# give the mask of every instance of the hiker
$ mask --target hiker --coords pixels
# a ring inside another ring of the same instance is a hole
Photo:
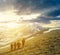
[[[12,42],[11,44],[11,51],[12,51],[14,47]]]
[[[25,38],[23,38],[22,41],[22,47],[26,46],[25,45]]]
[[[17,48],[18,50],[21,46],[21,44],[18,40],[17,44]]]
[[[16,50],[16,46],[17,48],[16,43],[16,42],[14,42],[14,50]]]

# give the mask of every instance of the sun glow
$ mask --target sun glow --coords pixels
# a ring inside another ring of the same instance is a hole
[[[20,19],[25,20],[30,20],[38,17],[39,16],[41,15],[39,14],[35,14],[25,15],[27,14],[23,15],[17,15],[14,10],[7,10],[9,11],[0,12],[0,22],[3,21],[7,21],[18,20],[22,20]]]
[[[13,22],[11,23],[7,23],[6,27],[7,26],[9,28],[16,28],[21,25],[18,24]]]
[[[19,26],[20,25],[16,22],[19,22],[25,20],[30,20],[35,19],[42,14],[29,14],[21,15],[17,15],[15,12],[15,10],[8,10],[0,12],[0,21],[1,25],[0,26],[8,27],[9,28],[15,28]],[[7,23],[6,24],[6,22],[7,22]],[[4,25],[2,25],[2,24],[3,24]]]
[[[9,10],[9,11],[0,12],[0,21],[6,21],[17,20],[15,19],[19,18],[19,16],[15,14],[13,10]]]

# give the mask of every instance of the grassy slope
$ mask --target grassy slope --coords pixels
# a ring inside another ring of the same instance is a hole
[[[33,36],[34,37],[36,38],[34,38],[30,40],[26,41],[26,44],[24,48],[14,51],[7,53],[0,54],[1,55],[60,55],[60,30],[55,30],[57,31],[52,31],[48,33],[42,34],[39,33]],[[35,36],[36,36],[37,37],[35,37]]]

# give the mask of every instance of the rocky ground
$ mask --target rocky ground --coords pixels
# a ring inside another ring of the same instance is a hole
[[[35,37],[27,41],[26,41],[25,45],[26,44],[24,48],[21,48],[17,50],[9,52],[3,53],[0,54],[1,55],[60,55],[60,30],[54,30],[52,31],[47,33],[41,34],[40,33],[40,32],[32,36]]]

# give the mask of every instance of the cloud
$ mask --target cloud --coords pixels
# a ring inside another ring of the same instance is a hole
[[[44,16],[39,16],[35,19],[31,20],[22,20],[26,22],[26,21],[31,22],[36,22],[41,23],[50,24],[52,22],[50,21],[58,20],[56,21],[60,20],[60,17],[56,17]]]
[[[60,20],[56,21],[58,20],[55,20],[56,25],[54,26],[59,27],[60,27]]]
[[[41,14],[41,16],[36,18],[37,19],[29,20],[23,20],[25,21],[32,22],[36,22],[50,24],[51,23],[51,19],[52,21],[57,20],[56,23],[59,19],[60,21],[60,17],[57,16],[60,16],[60,0],[0,0],[0,10],[12,9],[13,8],[14,9],[16,14],[19,15],[28,15],[34,13],[32,14],[39,13]]]
[[[55,17],[60,15],[60,8],[57,8],[53,10],[49,10],[51,11],[47,13],[46,16],[48,16]]]
[[[55,1],[57,0],[22,0],[24,1],[20,0],[16,0],[16,2],[15,6],[16,4],[15,9],[17,9],[17,13],[22,13],[26,14],[31,13],[41,13],[42,15],[42,16],[35,18],[37,19],[31,20],[27,20],[30,22],[37,22],[49,24],[51,23],[51,20],[54,20],[52,21],[56,20],[60,20],[60,17],[56,17],[60,15],[60,0]],[[25,19],[25,21],[26,21],[26,20]]]
[[[59,4],[60,6],[60,1],[58,0],[59,1],[53,0],[14,0],[16,1],[15,8],[16,10],[17,8],[17,12],[16,13],[21,14],[25,13],[23,14],[36,13],[41,13],[42,15],[42,16],[35,18],[37,19],[31,20],[26,20],[24,21],[35,22],[46,23],[47,24],[51,23],[51,20],[60,20],[60,18],[55,17],[59,15],[60,15],[60,9]]]
[[[44,14],[49,14],[50,15],[50,12],[56,12],[54,11],[57,8],[57,9],[60,8],[59,6],[60,6],[60,0],[58,0],[56,1],[56,0],[0,0],[0,8],[2,10],[2,9],[5,10],[5,9],[9,9],[13,7],[16,11],[15,13],[17,13],[17,14],[44,13]],[[50,10],[50,11],[47,11],[47,10]],[[46,11],[46,12],[45,11]]]
[[[59,0],[58,1],[54,0],[15,0],[15,2],[16,2],[14,7],[15,7],[16,10],[17,8],[17,13],[27,13],[31,12],[29,13],[38,12],[44,12],[44,11],[49,9],[53,9],[53,6],[55,8],[59,8],[60,2]]]
[[[0,0],[0,12],[3,11],[11,9],[14,5],[15,1],[16,0]]]

